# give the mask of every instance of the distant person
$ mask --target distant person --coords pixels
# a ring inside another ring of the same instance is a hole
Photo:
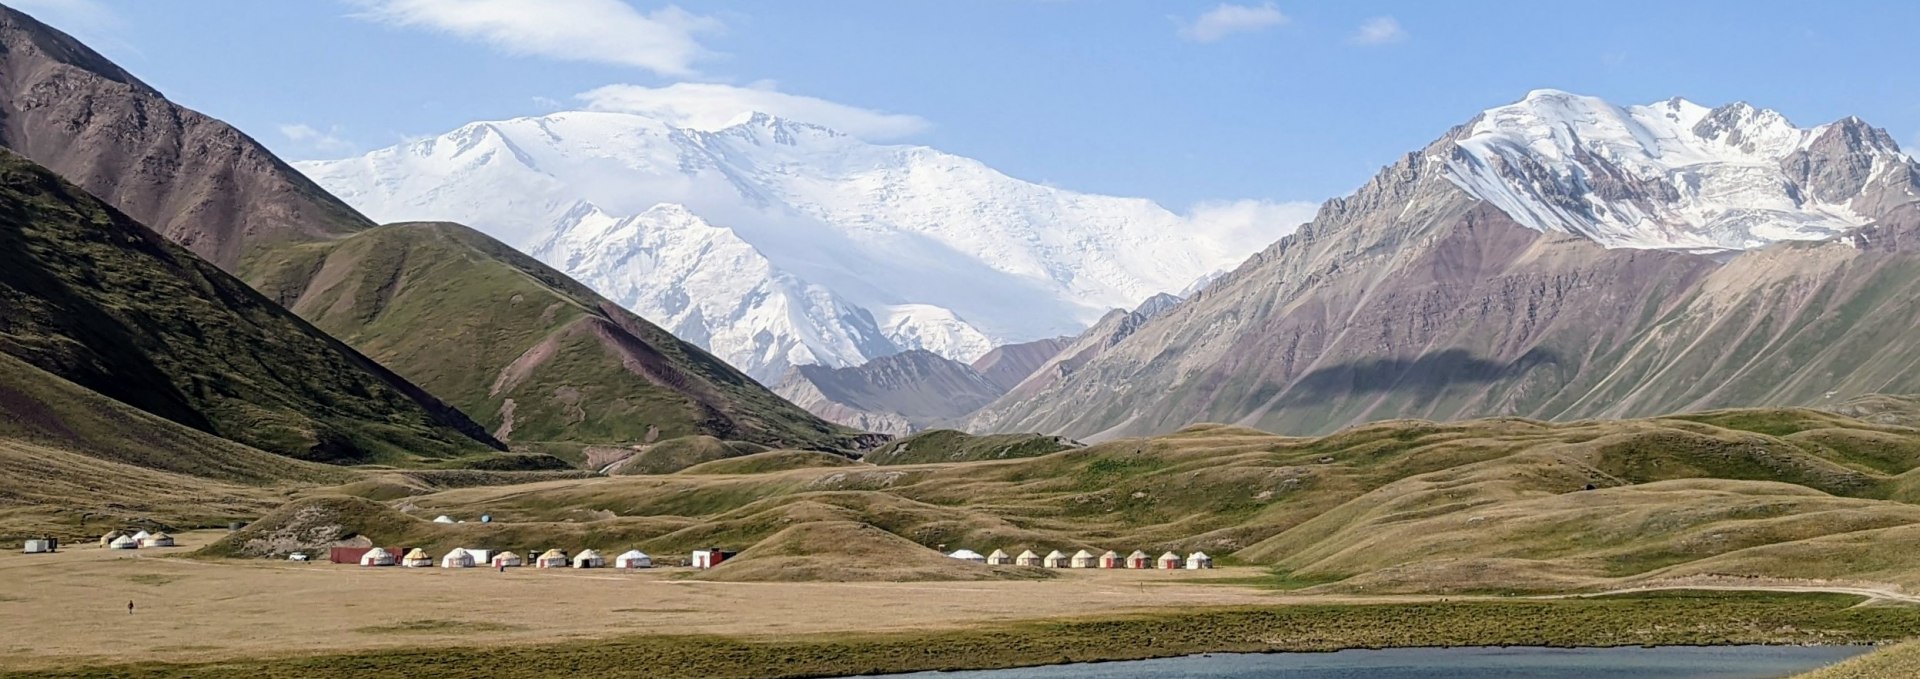
[[[130,600],[127,607],[129,615],[133,615],[135,608],[135,604],[133,600]]]

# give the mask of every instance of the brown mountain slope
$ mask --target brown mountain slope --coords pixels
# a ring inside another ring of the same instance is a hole
[[[775,389],[778,394],[828,420],[871,431],[901,436],[965,416],[1001,395],[1005,391],[969,366],[923,350],[911,350],[847,368],[807,365],[793,367]]]
[[[1858,172],[1866,155],[1883,152],[1890,142],[1852,119],[1831,126],[1792,161],[1811,169],[1808,192],[1855,196],[1851,208],[1879,221],[1847,238],[1825,243],[1789,243],[1741,254],[1726,263],[1673,251],[1606,249],[1581,237],[1535,232],[1458,188],[1442,174],[1464,126],[1386,169],[1355,195],[1326,203],[1315,220],[1063,378],[1036,390],[1024,385],[974,418],[976,430],[1057,432],[1081,439],[1172,430],[1192,421],[1222,421],[1304,435],[1368,420],[1407,417],[1451,419],[1490,415],[1569,419],[1748,405],[1820,405],[1875,391],[1920,392],[1920,253],[1914,168],[1904,159],[1870,178]]]
[[[994,384],[1003,392],[1010,390],[1035,372],[1043,365],[1070,345],[1074,337],[1058,337],[996,347],[972,363],[971,367]]]

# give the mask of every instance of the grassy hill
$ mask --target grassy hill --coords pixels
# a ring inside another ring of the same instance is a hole
[[[486,451],[496,443],[462,413],[316,329],[237,280],[20,156],[0,151],[0,352],[111,398],[182,425],[263,450],[308,460],[350,462],[456,456]]]
[[[856,433],[825,422],[783,400],[718,359],[613,304],[547,266],[469,228],[441,222],[380,226],[342,239],[284,247],[249,264],[248,280],[305,318],[477,417],[499,438],[519,445],[553,442],[640,444],[696,435],[788,447],[851,446]]]
[[[1039,456],[1077,447],[1076,443],[1062,437],[1036,434],[1004,434],[974,435],[954,430],[936,429],[893,440],[865,455],[862,460],[873,464],[892,465],[1013,459]]]
[[[1914,486],[1920,430],[1804,409],[1717,411],[1676,417],[1557,424],[1518,419],[1382,422],[1316,438],[1285,437],[1234,426],[1200,425],[1163,437],[1121,440],[1022,459],[932,464],[779,468],[757,474],[676,474],[449,490],[407,496],[405,513],[373,503],[380,513],[412,517],[392,539],[439,548],[477,540],[522,546],[565,545],[674,554],[706,545],[748,549],[800,524],[847,522],[876,528],[923,547],[1023,550],[1207,551],[1228,561],[1269,566],[1272,585],[1372,593],[1451,591],[1569,591],[1681,579],[1740,577],[1847,579],[1920,586],[1920,508]],[[486,528],[436,526],[423,520],[437,514],[475,515],[485,511],[497,521]]]

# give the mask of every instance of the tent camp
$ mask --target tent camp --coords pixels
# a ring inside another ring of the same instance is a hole
[[[1127,556],[1125,567],[1131,569],[1152,569],[1153,565],[1151,557],[1142,551],[1136,550]]]
[[[419,548],[414,548],[405,554],[401,562],[401,566],[410,568],[433,567],[434,561],[430,554]]]
[[[987,563],[991,565],[1015,565],[1014,557],[1005,552],[1004,550],[997,549],[987,556]]]
[[[359,565],[365,567],[393,566],[396,562],[394,555],[384,548],[375,547],[368,550],[360,556]]]
[[[1049,553],[1043,561],[1043,565],[1048,568],[1066,568],[1070,567],[1070,558],[1061,551],[1055,550]]]
[[[572,563],[572,567],[577,569],[596,568],[603,568],[607,565],[604,558],[598,551],[591,549],[586,549],[573,559]]]
[[[439,564],[443,568],[471,568],[476,566],[475,556],[464,549],[456,548],[442,557]]]
[[[144,548],[163,547],[171,547],[175,546],[175,541],[173,537],[163,532],[159,532],[148,536],[148,537],[140,542],[140,546]]]
[[[1071,567],[1079,569],[1089,569],[1098,567],[1099,563],[1098,558],[1092,552],[1085,550],[1080,550],[1071,558]]]
[[[987,558],[974,551],[966,549],[960,549],[948,555],[951,558],[979,563],[987,563]]]
[[[104,548],[109,547],[114,540],[123,536],[124,534],[118,531],[110,531],[102,536],[99,540],[99,546]]]
[[[525,562],[522,557],[510,550],[503,551],[493,556],[491,563],[492,567],[499,568],[524,566]]]
[[[1212,558],[1203,552],[1195,552],[1187,557],[1186,562],[1186,569],[1209,569],[1213,568],[1213,562]]]
[[[455,520],[445,514],[437,517],[432,521],[436,523],[447,524],[455,523]]]
[[[631,550],[616,557],[614,567],[624,569],[651,568],[653,564],[650,556],[638,550]]]
[[[534,564],[535,568],[566,568],[571,564],[567,552],[556,549],[550,549],[539,555]]]
[[[138,549],[138,543],[132,537],[123,535],[109,542],[108,548],[113,549]]]
[[[1038,567],[1044,565],[1042,558],[1030,550],[1022,552],[1016,559],[1016,564],[1022,566],[1027,566]]]
[[[1166,552],[1157,559],[1156,563],[1156,567],[1160,569],[1176,570],[1183,568],[1183,563],[1179,555],[1172,552]]]
[[[1125,564],[1121,556],[1116,551],[1108,551],[1099,557],[1099,568],[1106,569],[1115,569],[1124,568]]]

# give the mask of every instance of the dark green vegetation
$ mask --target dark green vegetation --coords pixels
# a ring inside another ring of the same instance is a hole
[[[0,151],[0,351],[98,393],[182,425],[263,450],[308,460],[354,462],[452,456],[486,451],[493,440],[458,411],[322,333],[238,281],[20,156]]]
[[[922,432],[892,441],[865,455],[862,460],[876,465],[890,465],[997,460],[1035,457],[1073,448],[1079,444],[1061,437],[1032,434],[1008,434],[974,435],[954,430],[940,429]]]
[[[250,263],[249,281],[300,315],[482,420],[499,438],[514,443],[554,442],[640,444],[694,435],[786,446],[851,446],[854,432],[826,423],[783,400],[718,359],[617,306],[551,268],[469,228],[446,223],[414,223],[371,228],[347,238],[283,247]]]
[[[1578,600],[1369,605],[1310,605],[1264,608],[1202,609],[1159,614],[1076,618],[934,632],[833,634],[771,639],[739,639],[699,636],[644,636],[517,646],[383,650],[341,655],[299,656],[193,665],[145,664],[62,670],[59,676],[172,677],[295,677],[360,674],[464,676],[490,675],[508,667],[553,667],[584,675],[610,677],[699,677],[780,678],[1004,667],[1177,656],[1208,652],[1326,651],[1348,648],[1492,645],[1580,646],[1823,643],[1864,643],[1891,640],[1920,632],[1920,609],[1908,607],[1859,607],[1855,598],[1830,595],[1692,595]]]

